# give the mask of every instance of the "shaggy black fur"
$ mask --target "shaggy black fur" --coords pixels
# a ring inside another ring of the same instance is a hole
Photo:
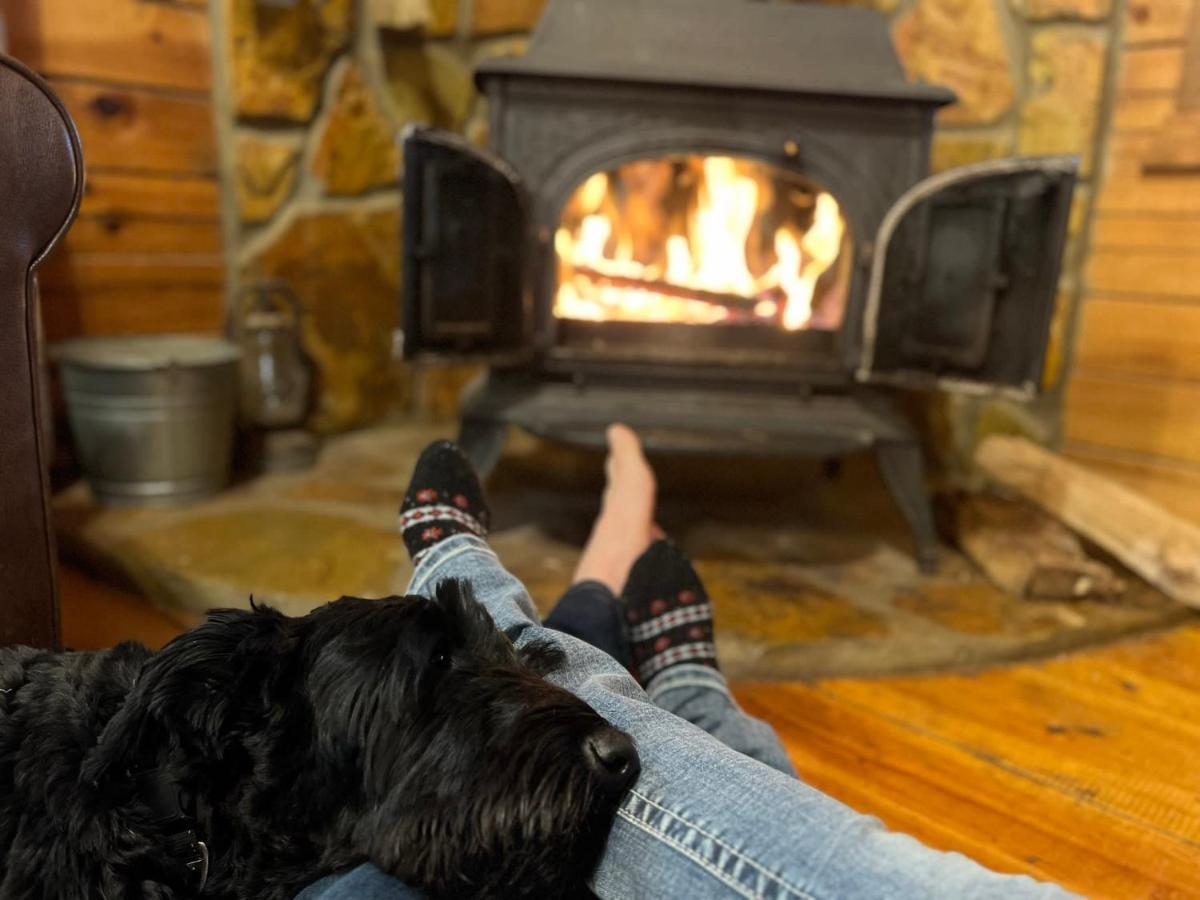
[[[580,894],[602,851],[621,796],[638,772],[633,744],[579,699],[541,678],[561,663],[561,652],[548,643],[514,649],[462,584],[440,584],[435,598],[341,599],[298,619],[264,608],[219,611],[156,654],[131,643],[103,652],[58,654],[22,648],[0,649],[0,898],[179,898],[189,891],[165,873],[163,844],[131,776],[155,765],[182,790],[213,859],[205,897],[285,898],[327,873],[367,860],[437,898],[574,896]]]

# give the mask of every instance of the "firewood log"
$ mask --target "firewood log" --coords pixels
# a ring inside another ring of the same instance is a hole
[[[1059,522],[1029,503],[987,495],[959,496],[952,504],[951,537],[994,584],[1016,596],[1058,600],[1109,599],[1118,597],[1126,591],[1127,584],[1102,562],[1089,558],[1077,537]]]
[[[977,464],[997,482],[1015,491],[1121,561],[1133,571],[1177,601],[1200,608],[1200,527],[1176,516],[1132,490],[1023,438],[995,435],[983,440],[975,456]]]

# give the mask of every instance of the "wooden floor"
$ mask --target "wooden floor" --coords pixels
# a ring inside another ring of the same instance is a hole
[[[957,850],[998,870],[1029,873],[1094,898],[1200,898],[1200,629],[1198,625],[1045,663],[1014,666],[978,675],[832,680],[810,684],[745,685],[737,693],[745,708],[776,726],[804,779],[853,807],[940,848]],[[61,578],[65,643],[83,650],[135,638],[157,647],[179,630],[174,621],[141,601],[67,569]]]
[[[1200,898],[1200,625],[1040,664],[1014,666],[974,676],[933,676],[742,687],[737,694],[748,711],[770,721],[781,734],[802,777],[824,791],[936,847],[957,850],[997,870],[1034,874],[1094,898]]]
[[[61,566],[58,575],[63,645],[76,650],[102,649],[127,640],[137,640],[156,650],[182,630],[182,626],[138,596],[111,586],[92,577],[71,566]]]

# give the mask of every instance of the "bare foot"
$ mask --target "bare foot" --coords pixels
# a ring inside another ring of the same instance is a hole
[[[606,463],[607,485],[603,495],[601,508],[574,575],[573,583],[589,580],[598,581],[608,586],[615,594],[621,592],[634,561],[663,533],[654,520],[656,489],[655,476],[644,455],[638,436],[626,426],[617,424],[609,427],[607,434],[609,453]]]

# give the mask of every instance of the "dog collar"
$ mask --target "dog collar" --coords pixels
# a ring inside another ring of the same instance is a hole
[[[137,773],[134,778],[139,798],[152,811],[155,827],[165,832],[164,862],[187,888],[195,894],[202,892],[207,882],[209,867],[208,847],[198,834],[195,819],[185,811],[186,799],[183,791],[157,767]]]

